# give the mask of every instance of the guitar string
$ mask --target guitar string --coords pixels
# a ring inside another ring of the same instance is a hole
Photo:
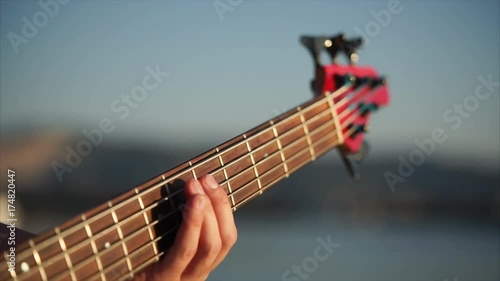
[[[133,276],[148,266],[159,260],[161,256],[165,254],[165,252],[161,252],[141,264],[141,265],[129,272],[121,276],[120,280],[126,280]],[[132,253],[132,255],[138,254],[141,250],[145,248],[150,246],[176,230],[180,226],[176,226],[169,230],[164,234],[158,237],[154,240],[145,244]],[[270,183],[263,188],[262,191],[266,190],[268,188],[278,181],[285,177],[285,174],[282,174],[281,176]],[[330,150],[330,149],[338,144],[337,139],[333,144],[326,147],[317,154],[321,154],[320,155]],[[297,169],[309,162],[309,160],[305,160],[298,165],[292,169],[292,172]],[[261,191],[256,191],[246,198],[251,198],[259,195]],[[350,136],[355,130],[353,128],[349,129],[350,133],[345,135],[346,137]],[[332,137],[329,135],[334,134],[333,136],[335,136],[334,132],[329,132],[323,137]],[[324,142],[323,138],[315,142],[315,145],[319,143]],[[307,154],[307,148],[300,152],[300,154]],[[113,267],[118,266],[118,264],[114,264]],[[110,269],[106,270],[110,272]]]
[[[165,232],[165,233],[139,247],[129,255],[132,256],[137,254],[147,247],[151,246],[177,229],[181,225],[177,225]],[[136,268],[122,276],[127,278],[132,277],[134,273],[138,272],[156,260],[158,260],[166,252],[161,252],[142,264]],[[322,143],[331,138],[331,135],[336,136],[335,131],[330,131],[313,143],[313,146]],[[106,268],[103,273],[105,274],[111,271],[120,264],[123,260],[117,260]],[[308,147],[302,149],[285,161],[290,161],[303,154],[308,154]],[[276,179],[269,183],[261,189],[264,191],[273,185],[277,181],[281,180],[286,174],[282,174]],[[330,145],[326,146],[323,150],[319,151],[320,155],[329,150],[333,147],[339,144],[338,139]],[[249,198],[255,197],[260,194],[260,190],[257,190],[238,203],[240,204],[244,203]],[[298,169],[302,166],[310,162],[310,158],[301,162],[289,172],[292,172]],[[263,175],[270,173],[279,168],[281,168],[280,165],[276,165],[271,169],[267,171]],[[351,128],[346,132],[345,137],[348,137],[354,133],[355,129]],[[161,219],[149,223],[148,227],[150,227],[160,223]],[[90,277],[99,276],[99,271]],[[180,210],[178,208],[169,214],[172,214]],[[242,187],[235,192],[244,188]],[[341,125],[347,124],[347,122]],[[355,116],[356,118],[360,116]],[[300,137],[304,138],[305,136]]]
[[[157,254],[136,268],[130,272],[124,274],[121,280],[126,280],[133,276],[135,273],[140,271],[144,268],[160,258],[165,252],[160,252],[162,253]],[[264,191],[282,178],[284,175],[283,173],[280,177],[274,180],[269,183],[262,189],[255,192],[242,200],[238,202],[237,207],[243,204],[248,200],[260,194]],[[177,226],[172,229],[160,237],[151,242],[144,245],[136,250],[132,254],[140,253],[141,250],[149,246],[153,243],[155,243],[165,236],[176,230],[179,227]],[[309,160],[305,160],[294,167],[290,170],[290,174],[309,162]],[[291,161],[297,155],[301,155],[307,152],[308,146],[300,151],[295,153],[292,157],[285,161]],[[335,131],[331,131],[326,134],[321,138],[314,143],[313,146],[324,141],[324,139],[330,135],[335,133]],[[358,114],[360,115],[350,117],[351,120],[347,121],[343,124],[342,123],[342,128],[345,128],[344,124],[348,124],[363,114]],[[335,142],[333,144],[324,148],[324,149],[318,153],[321,154],[338,144],[339,143]],[[347,137],[351,135],[355,132],[356,128],[350,128],[346,133]],[[263,175],[267,174],[275,170],[281,166],[279,164],[267,171]],[[235,192],[233,194],[246,188],[242,186]],[[314,129],[317,131],[322,129],[318,128]],[[308,135],[306,135],[299,138],[302,139]],[[293,145],[287,145],[288,148]],[[114,268],[117,264],[113,265]],[[338,118],[341,118],[340,114]],[[256,179],[251,182],[255,182]],[[352,112],[347,112],[347,114]],[[356,98],[351,99],[355,100]],[[345,111],[342,113],[346,113]],[[231,194],[227,195],[230,196]]]
[[[161,253],[155,257],[151,258],[147,263],[149,264],[163,254]],[[314,143],[322,142],[325,137],[335,132],[332,132],[334,131],[327,133],[324,137]],[[145,247],[148,245],[144,246],[139,248],[135,250],[132,254],[133,255],[139,252]],[[145,266],[140,266],[133,270],[136,272],[143,268]],[[264,190],[268,188],[270,186],[274,184],[274,182],[270,182],[264,189]],[[300,164],[293,168],[293,170],[299,169],[302,164]],[[259,193],[259,192],[258,191],[246,198],[255,197],[253,196]],[[162,237],[172,232],[175,228],[173,230],[169,231],[165,234]],[[303,154],[306,150],[302,150],[299,154]],[[351,131],[347,133],[349,135],[353,132],[352,128]],[[279,167],[279,165],[275,167],[274,166],[273,170]],[[307,160],[303,162],[303,164],[307,164]],[[116,265],[117,264],[113,264],[110,266],[115,267]],[[157,221],[153,223],[153,225],[159,222]],[[245,199],[239,204],[243,203],[246,199]],[[159,240],[155,239],[154,243]],[[147,226],[151,228],[151,224]],[[286,161],[293,159],[291,158]],[[281,179],[278,178],[276,181]],[[319,152],[322,153],[324,152]]]
[[[294,113],[286,119],[296,117]],[[309,122],[315,121],[314,118],[310,118],[312,119],[306,120]],[[237,174],[230,179],[233,180],[238,176],[238,174]],[[243,190],[245,186],[244,186],[240,188],[237,190],[239,191]],[[293,143],[292,143],[288,145],[286,146],[288,147],[293,146]],[[268,143],[261,146],[262,147],[263,147],[269,144],[269,141]],[[325,102],[323,101],[325,100],[321,99],[318,101]],[[120,223],[126,223],[125,221],[121,221]],[[343,113],[346,113],[347,110],[344,110]],[[78,245],[75,245],[71,248],[73,248]],[[298,129],[297,128],[297,127],[293,129],[292,130]],[[333,95],[335,97],[339,95]],[[336,110],[337,108],[337,107],[341,107],[337,105]],[[299,140],[303,138],[302,136]],[[325,111],[321,112],[324,113],[325,113]],[[291,130],[287,132],[287,133],[291,131]],[[258,163],[262,162],[264,161],[261,161]],[[225,183],[221,183],[221,185],[223,184]],[[283,137],[284,135],[280,136]],[[225,181],[228,182],[229,180]],[[287,119],[282,120],[283,121]],[[228,195],[231,196],[231,194]],[[96,234],[97,235],[101,233]],[[240,145],[242,144],[237,144]],[[233,195],[235,194],[234,192]],[[173,196],[172,194],[171,197]],[[140,210],[143,211],[145,210]],[[353,98],[352,100],[354,100]],[[343,99],[342,101],[344,101]],[[317,129],[319,129],[318,127]],[[88,221],[87,223],[89,223]],[[45,262],[47,262],[46,260]]]
[[[241,144],[239,143],[228,147],[211,156],[196,163],[192,166],[186,169],[181,170],[175,175],[165,179],[158,183],[146,188],[138,194],[126,199],[123,201],[106,210],[106,214],[100,213],[88,218],[85,222],[89,224],[102,217],[109,214],[108,212],[122,207],[127,203],[135,200],[137,195],[141,195],[142,196],[156,189],[156,188],[164,185],[179,175],[194,169],[203,164],[225,154],[227,152]],[[61,237],[66,237],[65,234],[72,234],[76,230],[80,229],[83,222],[82,223],[78,223],[60,232]],[[57,237],[51,237],[35,245],[38,251],[46,249],[42,247],[57,239]],[[342,94],[351,87],[349,85],[345,85],[332,93],[332,99]],[[303,112],[304,113],[312,109],[314,105],[325,100],[325,96],[317,96],[318,100],[314,102],[304,109]],[[247,138],[247,140],[250,140],[261,135],[268,128],[266,128]],[[277,125],[281,124],[294,116],[292,115],[273,124]],[[19,254],[19,259],[26,255],[30,256],[30,252],[23,252]],[[278,117],[274,119],[280,119]]]
[[[116,228],[125,224],[141,215],[141,213],[137,213],[120,221],[120,223],[116,224],[111,227],[105,229],[98,232],[93,235],[93,239],[96,240],[112,231]],[[82,243],[77,243],[79,244],[72,245],[70,249],[68,249],[68,254],[72,254],[86,244]],[[303,124],[308,125],[317,120],[319,116],[329,113],[326,111],[324,111],[320,114],[316,115],[308,120]],[[234,181],[239,175],[245,171],[243,171],[220,183],[220,185],[226,184],[227,182]],[[141,211],[147,211],[155,207],[162,202],[157,202],[146,207]],[[50,264],[55,258],[59,257],[56,255],[44,260],[44,264]],[[274,141],[269,141],[262,145],[257,149],[252,152],[255,152],[260,149],[264,149],[270,144]],[[289,133],[301,127],[297,127],[280,136],[281,137],[285,137]],[[173,200],[176,194],[182,192],[181,190],[170,195],[170,200]],[[244,155],[232,161],[235,163],[246,155]],[[295,141],[287,145],[287,147],[292,146],[297,142]],[[213,170],[212,174],[216,173],[222,169],[218,169],[214,171]],[[231,164],[227,164],[222,168],[226,168]],[[259,161],[257,164],[263,163],[265,161]],[[168,197],[165,201],[169,200]],[[248,155],[248,153],[245,154]]]
[[[179,208],[172,211],[163,217],[150,223],[141,230],[134,233],[128,236],[123,241],[123,243],[142,233],[158,223],[162,220],[178,212]],[[157,238],[138,248],[131,253],[132,255],[139,252],[147,246],[151,246],[153,242],[156,243],[159,239]],[[314,142],[313,146],[324,141],[326,137],[328,137],[333,133],[335,137],[336,130],[327,133],[321,137],[321,138]],[[85,265],[88,260],[93,260],[95,255],[93,255],[84,260],[80,261],[74,269],[78,269]],[[119,259],[106,267],[104,274],[108,271],[117,266],[117,265],[124,260]],[[293,160],[299,155],[301,155],[307,151],[308,147],[302,149],[294,155],[285,161]],[[259,179],[256,178],[231,194],[228,194],[228,197],[246,188],[250,184]],[[238,203],[239,206],[251,197],[260,194],[260,190],[251,194]],[[111,247],[100,252],[97,256],[101,256],[106,254],[105,250],[111,250],[111,248],[119,247],[121,243],[116,243]],[[268,174],[281,167],[279,164],[262,174],[264,175]],[[263,191],[274,184],[274,182],[282,178],[279,178],[267,184],[262,190]],[[301,164],[306,164],[309,160],[305,160],[293,168],[294,171],[301,167]],[[177,226],[163,234],[160,238],[166,236],[179,227]],[[342,129],[347,128],[344,126],[352,121],[347,121],[342,124]],[[350,136],[353,132],[346,132],[346,137]],[[321,131],[320,126],[314,130],[316,132]],[[355,119],[359,116],[354,116],[350,119]],[[338,140],[336,140],[334,145],[338,145]],[[326,123],[323,125],[331,125],[331,123]],[[299,138],[303,140],[305,135]],[[55,277],[59,277],[62,273],[60,273]],[[99,270],[96,274],[100,274]],[[288,145],[287,148],[292,145]],[[352,127],[350,130],[353,131]],[[328,121],[332,122],[333,120]]]
[[[315,121],[314,117],[310,119],[306,121],[309,121],[306,123],[309,123]],[[287,148],[293,146],[296,141],[294,141],[294,142],[288,145],[287,144]],[[238,174],[231,178],[231,180],[234,180],[238,175]],[[72,245],[72,250],[73,250],[79,245],[74,245],[73,247]],[[93,237],[97,238],[97,235],[101,234],[101,232],[99,232]],[[123,220],[119,223],[124,224],[127,222]],[[243,190],[245,186],[242,186],[244,187],[238,189],[239,191]],[[263,147],[264,147],[270,143],[260,146]],[[291,116],[290,117],[290,118],[295,116],[295,114]],[[322,128],[317,128],[317,130],[320,130]],[[300,140],[304,137],[297,139]],[[295,128],[291,130],[294,130],[298,128]],[[261,162],[265,162],[263,161],[259,161],[259,163]],[[146,210],[140,210],[143,212]],[[44,261],[47,263],[48,261],[49,260]],[[172,197],[174,195],[171,195],[171,199]],[[283,137],[284,135],[280,136]],[[227,183],[229,181],[228,179]],[[231,195],[232,194],[228,195],[231,196]],[[150,207],[146,208],[149,209],[149,208]],[[220,183],[223,184],[225,183]],[[322,113],[324,113],[323,111]]]
[[[94,240],[102,235],[104,235],[115,228],[128,222],[124,221],[120,221],[119,223],[109,228],[104,231],[100,232],[93,236]],[[100,252],[100,255],[104,255],[115,248],[121,246],[119,241],[113,244],[112,247],[107,248]],[[156,203],[149,206],[140,212],[133,215],[134,218],[140,216],[144,211],[148,211],[158,205],[160,203]],[[296,144],[305,137],[305,135],[301,137],[288,144],[284,149],[288,149]],[[314,129],[311,133],[316,133],[332,123],[325,122],[326,123]],[[73,269],[76,270],[80,268],[85,265],[84,260],[73,266]],[[74,252],[76,251],[85,244],[77,245],[72,246],[69,252]],[[243,170],[228,180],[234,180],[238,176],[245,172]],[[58,256],[54,256],[44,261],[44,263],[50,262]],[[270,158],[265,158],[260,161],[256,164],[267,162]],[[174,195],[179,194],[183,191],[180,190],[170,196],[171,200]],[[171,215],[177,211],[175,210],[164,217],[167,218]],[[241,192],[241,190],[245,189],[246,185],[241,187],[237,191]],[[233,194],[228,194],[229,197],[234,195],[236,192],[231,193]],[[275,155],[280,152],[278,151],[271,153]],[[312,117],[309,121],[315,121]],[[126,219],[134,219],[130,217]],[[336,133],[336,130],[331,132]],[[333,120],[329,120],[330,122],[334,121]],[[254,180],[249,183],[255,182]],[[91,259],[94,256],[90,256]]]
[[[123,207],[123,205],[136,199],[136,195],[140,195],[142,196],[152,191],[156,188],[164,185],[173,179],[184,173],[196,168],[201,165],[218,157],[223,155],[235,147],[242,143],[237,143],[236,145],[232,145],[205,159],[196,163],[191,167],[180,171],[175,175],[165,179],[158,183],[146,188],[138,194],[126,199],[123,201],[106,210],[106,214],[100,213],[88,218],[85,222],[89,224],[102,217],[109,214],[109,211]],[[64,238],[66,234],[72,234],[76,230],[80,229],[83,222],[74,225],[60,232],[60,236]],[[39,251],[43,250],[45,245],[58,239],[57,237],[51,237],[35,245],[36,249]],[[325,101],[326,96],[318,96],[318,100],[311,104],[303,110],[303,114],[316,107],[312,106]],[[342,94],[350,88],[350,85],[345,85],[331,94],[332,98],[335,98]],[[246,140],[250,140],[261,135],[268,128],[266,128],[247,138]],[[278,125],[283,123],[294,115],[291,115],[273,124]],[[25,255],[31,255],[28,253],[21,252],[18,257],[21,258]],[[274,119],[280,118],[278,117]]]

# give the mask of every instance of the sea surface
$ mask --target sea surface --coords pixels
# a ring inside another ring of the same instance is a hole
[[[498,224],[478,224],[456,220],[438,220],[422,222],[402,223],[396,220],[387,222],[383,227],[375,225],[356,225],[347,220],[338,221],[333,217],[328,221],[316,217],[296,215],[293,220],[283,218],[261,219],[242,219],[238,221],[239,237],[238,242],[222,265],[214,271],[208,280],[250,280],[372,280],[417,281],[430,280],[443,281],[488,280],[495,281],[500,280],[500,240]],[[315,249],[321,246],[318,239],[325,241],[329,238],[337,245],[325,260],[326,251],[320,251],[322,261],[313,262]],[[293,274],[293,265],[301,266],[303,275]],[[292,274],[282,276],[288,269]]]

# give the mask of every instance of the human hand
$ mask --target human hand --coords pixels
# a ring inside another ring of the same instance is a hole
[[[227,194],[210,175],[206,175],[197,180],[189,180],[185,185],[186,203],[183,215],[183,221],[179,229],[174,243],[162,259],[137,275],[133,280],[140,281],[195,281],[206,280],[211,271],[221,263],[237,240],[237,232]]]

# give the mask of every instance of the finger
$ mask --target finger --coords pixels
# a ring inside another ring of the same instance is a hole
[[[179,280],[182,274],[193,258],[196,254],[199,242],[200,235],[204,219],[204,211],[207,205],[210,205],[210,202],[206,195],[200,194],[195,194],[188,198],[184,209],[183,210],[183,221],[176,236],[175,242],[169,250],[163,260],[153,269],[155,278],[155,280]]]
[[[219,253],[212,266],[214,269],[225,258],[232,246],[236,243],[237,237],[237,232],[233,214],[227,194],[219,185],[212,176],[206,175],[199,179],[210,201],[216,217],[221,239],[221,250]]]
[[[195,179],[189,179],[185,185],[184,190],[186,197],[190,197],[195,195],[198,194],[205,194],[204,190],[201,185],[199,181]]]
[[[210,202],[205,207],[205,213],[204,220],[202,225],[200,238],[197,252],[182,276],[183,279],[190,280],[205,280],[212,269],[212,265],[220,252],[221,246],[221,240],[219,232],[219,228],[217,224],[217,220]]]

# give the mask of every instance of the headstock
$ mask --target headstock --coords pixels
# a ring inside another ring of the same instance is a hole
[[[301,40],[313,57],[315,69],[315,78],[310,82],[315,95],[326,95],[333,98],[333,103],[342,129],[343,139],[340,149],[343,158],[354,178],[358,180],[359,176],[355,164],[361,160],[366,152],[366,145],[364,141],[364,135],[368,130],[370,114],[379,108],[388,104],[389,96],[386,79],[379,76],[374,68],[367,66],[356,66],[359,57],[357,53],[363,42],[361,38],[346,39],[343,34],[330,37],[324,36],[302,36]],[[326,51],[331,59],[331,63],[322,65],[319,58],[322,51]],[[347,57],[349,64],[340,66],[337,59],[341,53]]]

